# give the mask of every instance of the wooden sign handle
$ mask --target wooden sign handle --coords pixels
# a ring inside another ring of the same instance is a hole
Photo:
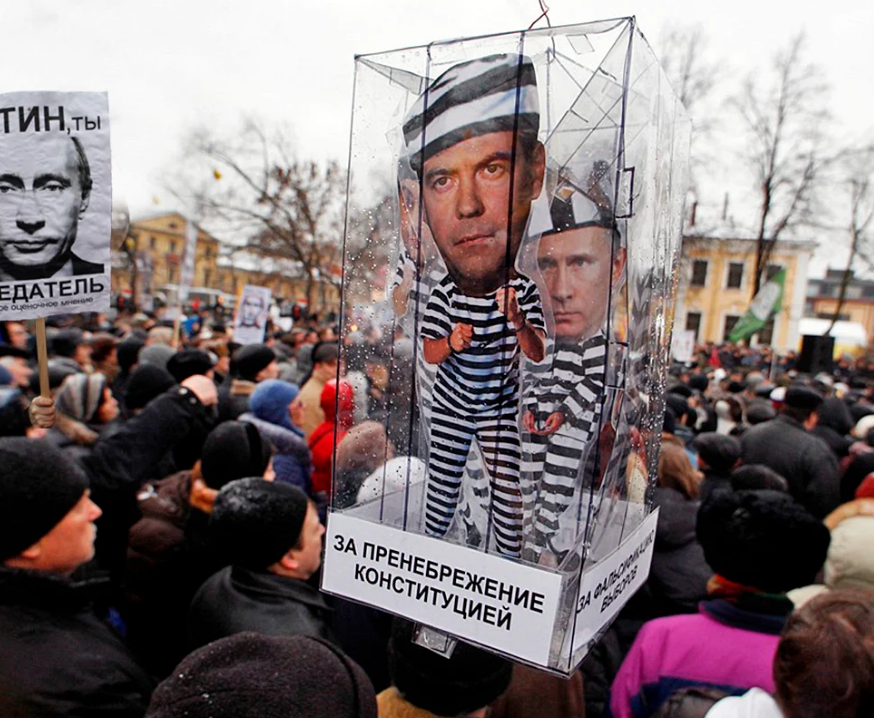
[[[36,318],[35,323],[37,352],[40,389],[40,395],[45,398],[51,398],[48,365],[48,359],[45,318]]]

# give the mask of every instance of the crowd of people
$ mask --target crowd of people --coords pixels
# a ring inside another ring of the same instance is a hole
[[[660,513],[650,578],[591,649],[581,669],[566,681],[459,642],[449,660],[417,644],[415,625],[368,607],[323,594],[318,588],[327,505],[351,505],[372,491],[372,476],[403,450],[386,418],[393,396],[377,330],[358,332],[353,341],[375,345],[371,352],[341,351],[335,328],[301,321],[289,332],[268,330],[264,343],[237,346],[217,319],[206,313],[182,332],[145,315],[55,317],[48,322],[50,398],[39,396],[33,327],[18,321],[0,325],[0,716],[368,716],[393,717],[764,716],[788,718],[874,716],[874,384],[867,364],[840,363],[831,374],[800,375],[791,356],[778,359],[765,350],[703,346],[693,362],[671,370],[654,502]],[[399,337],[392,361],[405,355]]]

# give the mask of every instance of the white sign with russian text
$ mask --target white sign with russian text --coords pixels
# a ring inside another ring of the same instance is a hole
[[[328,520],[325,561],[322,582],[322,590],[368,604],[506,654],[542,665],[547,665],[561,589],[561,576],[434,538],[401,530],[340,513],[332,513]]]
[[[574,630],[573,647],[574,653],[583,648],[611,621],[634,594],[647,580],[652,560],[658,516],[657,508],[613,551],[589,570],[584,571],[581,576]]]
[[[16,92],[0,95],[0,320],[23,320],[61,314],[107,311],[110,301],[111,191],[109,114],[107,94],[94,92]]]

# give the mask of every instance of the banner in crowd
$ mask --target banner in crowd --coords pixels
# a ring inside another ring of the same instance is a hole
[[[690,362],[694,359],[695,333],[693,330],[680,330],[674,329],[672,337],[672,354],[674,359],[679,362]]]
[[[61,314],[109,310],[110,301],[111,187],[110,156],[110,124],[107,94],[91,92],[16,92],[0,95],[0,320],[22,320]]]
[[[178,297],[180,304],[186,302],[194,279],[196,250],[198,234],[198,228],[189,217],[186,222],[185,244],[181,269],[180,274],[180,281],[178,291]]]
[[[271,292],[269,288],[251,285],[246,285],[242,288],[237,305],[234,323],[234,342],[244,345],[258,343],[263,343],[268,319],[271,299]]]
[[[781,268],[772,278],[761,287],[753,299],[747,312],[740,318],[730,334],[729,341],[736,342],[749,339],[764,328],[768,321],[781,310],[786,272],[786,268]]]
[[[378,210],[394,218],[395,233],[372,231],[373,197],[353,183],[347,198],[346,256],[381,258],[371,273],[361,260],[348,260],[344,270],[341,360],[366,370],[374,388],[367,407],[369,421],[350,430],[335,470],[323,579],[325,590],[399,614],[466,641],[562,674],[570,674],[615,614],[647,577],[650,540],[616,549],[639,529],[652,534],[652,484],[656,480],[666,372],[671,362],[672,279],[679,255],[690,124],[633,18],[475,38],[358,57],[349,165],[353,177],[395,174],[397,191]],[[375,344],[361,341],[359,304],[374,295],[375,275],[386,284],[385,300],[371,316],[380,330]],[[581,587],[594,596],[578,614],[586,629],[575,633]],[[580,580],[605,561],[606,580]],[[466,190],[463,177],[475,177],[476,192]]]

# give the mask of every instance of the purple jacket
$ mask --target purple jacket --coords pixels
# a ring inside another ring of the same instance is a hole
[[[772,666],[785,617],[765,615],[742,610],[722,600],[702,602],[698,614],[672,616],[647,622],[639,632],[612,685],[610,705],[613,718],[641,718],[655,714],[663,702],[677,690],[688,686],[705,684],[715,686],[734,694],[740,694],[753,687],[758,687],[772,693],[774,689]]]

